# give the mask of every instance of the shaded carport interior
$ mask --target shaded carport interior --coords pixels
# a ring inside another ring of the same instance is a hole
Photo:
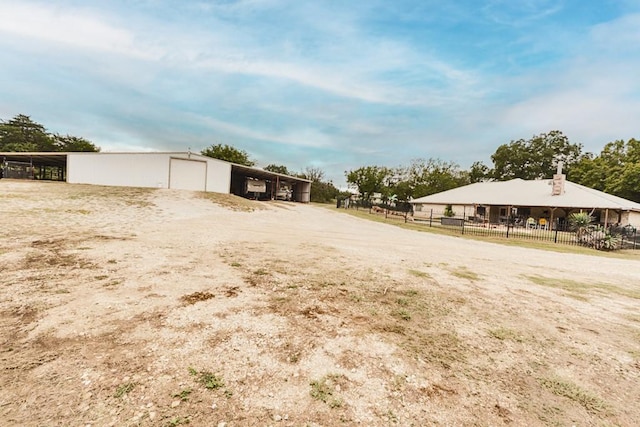
[[[303,202],[310,202],[311,181],[305,179],[272,172],[237,164],[232,164],[231,181],[230,193],[243,197],[271,200],[276,198],[276,193],[281,185],[289,185],[292,190],[292,201]],[[247,193],[246,188],[247,179],[262,180],[266,182],[266,192],[257,194],[251,193]]]
[[[20,152],[0,152],[0,163],[5,167],[4,174],[4,178],[50,180],[61,181],[66,181],[67,175],[67,153],[55,152],[48,153]]]

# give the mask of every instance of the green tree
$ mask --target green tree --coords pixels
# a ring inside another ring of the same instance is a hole
[[[570,179],[574,182],[640,203],[640,141],[631,139],[626,142],[622,140],[613,141],[605,145],[601,153],[597,156],[587,153],[571,170]]]
[[[298,174],[299,177],[312,181],[311,188],[311,202],[326,203],[333,202],[340,193],[340,192],[334,185],[332,181],[325,181],[325,173],[319,167],[306,167],[302,172]]]
[[[310,198],[311,202],[325,203],[329,203],[335,200],[339,196],[340,192],[334,185],[331,181],[327,182],[319,181],[313,181],[311,185],[311,196]]]
[[[0,124],[0,151],[35,152],[43,151],[44,152],[56,151],[55,141],[47,132],[44,126],[31,120],[29,116],[20,114],[8,121],[2,121]]]
[[[395,172],[396,181],[392,191],[397,195],[398,200],[405,201],[444,191],[464,185],[469,183],[468,173],[461,170],[457,164],[436,159],[431,158],[426,160],[422,159],[414,159],[408,167],[404,167],[398,168]]]
[[[490,168],[480,161],[475,161],[471,166],[468,172],[468,177],[469,183],[483,182],[488,180],[492,177]]]
[[[345,173],[347,182],[357,187],[358,191],[361,193],[364,200],[369,201],[374,193],[382,193],[384,197],[388,192],[389,188],[388,181],[392,174],[392,170],[386,167],[376,166],[366,166]]]
[[[494,165],[492,175],[497,180],[507,180],[516,178],[527,179],[536,179],[551,178],[555,173],[558,162],[563,161],[564,169],[569,174],[572,167],[582,158],[582,144],[572,144],[567,137],[560,131],[556,130],[534,136],[526,141],[522,139],[501,145],[491,157]]]
[[[244,151],[228,145],[226,144],[216,144],[208,147],[201,151],[202,155],[229,162],[251,167],[255,165],[254,161],[250,160],[249,155]]]
[[[286,166],[280,165],[270,164],[263,168],[264,170],[272,172],[291,176],[292,175]]]
[[[63,135],[56,134],[53,136],[55,143],[56,151],[71,152],[99,152],[101,148],[96,146],[88,140],[81,137],[77,137],[68,135],[63,136]]]

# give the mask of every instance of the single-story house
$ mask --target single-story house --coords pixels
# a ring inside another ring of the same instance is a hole
[[[437,218],[444,216],[446,210],[449,216],[494,224],[506,223],[510,216],[517,222],[523,224],[532,221],[539,225],[547,226],[555,222],[564,224],[571,213],[578,212],[586,212],[592,215],[597,223],[640,226],[640,204],[568,181],[561,175],[554,175],[554,179],[532,180],[513,179],[508,181],[475,183],[412,200],[414,219]]]
[[[240,196],[264,199],[275,199],[284,194],[286,199],[306,203],[310,201],[311,181],[304,179],[228,162],[189,152],[127,152],[119,153],[97,152],[0,152],[0,164],[4,169],[4,178],[54,180],[74,183],[115,186],[143,187],[177,189],[235,194]]]

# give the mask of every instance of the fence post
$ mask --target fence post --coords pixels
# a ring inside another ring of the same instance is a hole
[[[507,219],[507,229],[506,236],[507,240],[509,238],[509,234],[511,222],[511,216],[508,216]]]
[[[432,208],[430,211],[429,226],[430,227],[432,226],[433,210]]]
[[[554,243],[557,243],[558,237],[558,228],[560,228],[556,225],[554,237]]]
[[[465,225],[465,221],[463,216],[462,224],[461,222],[462,228],[461,230],[462,234],[463,235],[464,235]]]

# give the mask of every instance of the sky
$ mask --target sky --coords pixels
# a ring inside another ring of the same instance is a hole
[[[435,158],[468,168],[475,160],[491,165],[490,157],[500,144],[560,129],[572,143],[583,143],[584,151],[599,152],[607,142],[640,137],[640,0],[306,0],[47,0],[0,0],[0,119],[7,120],[24,113],[53,132],[87,138],[105,151],[199,151],[213,144],[227,144],[247,152],[257,166],[283,165],[295,173],[307,167],[320,168],[338,187],[345,184],[345,171],[372,165],[394,167],[409,164],[413,158]]]

